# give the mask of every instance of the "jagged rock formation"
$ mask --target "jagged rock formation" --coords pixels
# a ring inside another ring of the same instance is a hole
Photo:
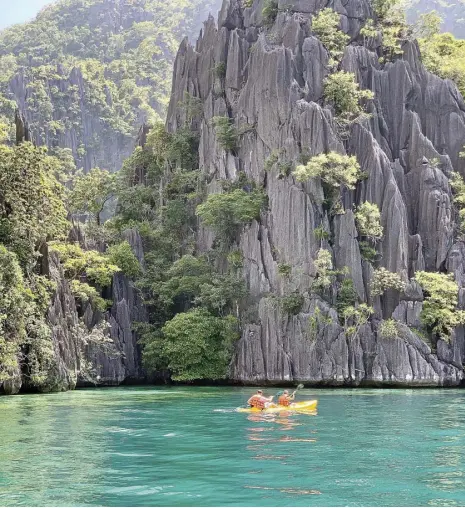
[[[415,283],[409,283],[404,293],[372,298],[370,294],[371,265],[361,257],[352,206],[368,200],[379,205],[385,234],[380,246],[380,265],[399,274],[407,282],[417,270],[452,271],[460,285],[460,305],[464,305],[464,244],[454,239],[455,226],[448,175],[453,168],[465,176],[465,163],[457,156],[465,141],[465,104],[455,85],[424,70],[416,43],[405,43],[403,57],[385,65],[379,62],[376,43],[365,47],[358,35],[366,19],[372,16],[370,1],[279,0],[280,10],[272,27],[265,29],[262,18],[263,0],[254,0],[252,7],[242,7],[240,0],[224,0],[217,25],[210,17],[195,48],[183,41],[175,62],[173,92],[166,126],[174,131],[185,121],[183,109],[177,107],[186,91],[203,101],[203,117],[199,119],[200,165],[210,181],[209,192],[218,192],[218,179],[236,180],[240,172],[264,187],[269,199],[268,211],[241,234],[240,248],[244,257],[244,274],[253,302],[231,368],[231,379],[243,382],[282,382],[297,380],[330,385],[389,384],[429,385],[433,386],[456,385],[462,381],[465,350],[463,330],[459,328],[450,344],[440,340],[435,351],[408,327],[417,325],[422,306],[422,292]],[[354,125],[347,139],[341,140],[330,108],[322,106],[323,81],[328,73],[328,53],[311,30],[312,15],[328,5],[341,15],[341,27],[351,38],[340,67],[355,74],[361,87],[375,92],[370,119]],[[330,219],[323,208],[323,189],[316,180],[301,185],[291,176],[283,177],[276,171],[264,171],[265,161],[273,150],[280,150],[285,161],[296,162],[304,151],[316,154],[328,151],[355,154],[367,178],[354,191],[342,194],[346,214]],[[352,341],[345,335],[333,308],[307,291],[315,275],[314,259],[321,246],[332,251],[337,268],[347,266],[361,301],[371,300],[376,310],[375,319]],[[218,142],[210,119],[228,114],[238,126],[254,126],[243,135],[236,155],[224,151]],[[296,317],[283,314],[272,302],[272,295],[283,295],[286,289],[307,294],[302,310]],[[383,339],[376,333],[376,322],[393,316],[402,323],[399,338]],[[318,307],[323,315],[331,317],[331,324],[320,327],[315,339],[308,338],[308,319]],[[332,229],[333,243],[314,237],[319,225]],[[210,249],[213,236],[202,230],[198,241],[201,252]],[[278,272],[278,263],[290,264],[293,276],[289,283]],[[211,72],[220,62],[226,66],[224,77]]]
[[[111,342],[104,347],[90,343],[85,349],[84,356],[91,366],[92,374],[91,380],[83,378],[79,380],[78,386],[95,385],[117,385],[123,382],[143,382],[149,379],[142,367],[141,354],[141,347],[138,343],[138,335],[133,328],[135,323],[142,323],[147,321],[147,313],[141,297],[129,279],[123,274],[116,274],[113,279],[111,294],[113,303],[108,316],[105,316],[109,325]],[[144,257],[141,239],[138,233],[133,230],[127,230],[124,236],[131,246],[143,269],[144,266]],[[91,329],[102,320],[101,314],[93,311],[89,305],[83,317],[87,327]]]

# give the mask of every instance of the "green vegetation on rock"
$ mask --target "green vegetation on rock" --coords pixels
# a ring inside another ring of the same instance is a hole
[[[390,271],[383,267],[380,267],[373,272],[371,283],[371,289],[374,296],[378,295],[382,295],[385,291],[390,290],[395,290],[400,292],[404,291],[405,287],[405,282],[403,282],[399,274]]]
[[[355,156],[342,155],[335,152],[330,152],[326,154],[322,154],[312,157],[306,165],[301,165],[297,166],[293,173],[297,180],[303,182],[313,178],[319,178],[329,186],[338,189],[343,186],[353,190],[360,176],[360,167]]]
[[[376,204],[366,201],[357,207],[355,215],[356,223],[358,231],[362,236],[364,236],[373,241],[381,239],[383,235],[383,228],[380,222],[381,217],[379,209]]]
[[[331,67],[341,60],[346,46],[350,38],[349,36],[339,29],[340,21],[340,15],[330,8],[325,8],[312,18],[312,30],[327,50],[330,56],[330,60],[329,64]]]
[[[227,377],[228,368],[234,342],[238,339],[236,319],[231,316],[224,318],[216,317],[204,309],[194,309],[187,312],[178,314],[164,325],[162,331],[164,338],[162,353],[167,359],[167,366],[171,371],[173,381],[189,381],[201,379],[216,380]]]
[[[241,189],[236,189],[231,192],[220,194],[210,194],[205,202],[197,207],[197,213],[201,218],[204,224],[212,229],[218,236],[222,240],[232,239],[243,226],[251,223],[254,219],[258,219],[266,199],[264,193],[260,190],[255,190],[248,192]]]
[[[419,42],[423,63],[427,69],[441,77],[453,80],[457,85],[462,95],[465,95],[465,41],[460,39],[456,39],[451,33],[437,33],[426,38],[420,39]]]
[[[360,90],[359,86],[353,73],[343,71],[339,71],[329,75],[324,82],[324,91],[325,99],[333,105],[335,109],[336,119],[342,126],[347,126],[359,119],[364,115],[364,110],[361,104],[362,100],[370,100],[374,98],[374,93],[370,90]]]
[[[465,323],[465,311],[457,309],[458,301],[458,285],[454,278],[453,274],[447,274],[421,271],[415,274],[415,280],[420,284],[423,289],[425,298],[420,318],[425,326],[435,335],[445,340],[449,340],[455,327]]]

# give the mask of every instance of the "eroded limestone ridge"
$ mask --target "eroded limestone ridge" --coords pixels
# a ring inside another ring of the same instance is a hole
[[[268,197],[268,206],[259,219],[243,230],[239,246],[244,258],[243,272],[252,298],[241,309],[246,323],[231,368],[231,377],[239,381],[274,382],[300,380],[325,384],[404,383],[415,385],[456,385],[462,381],[465,349],[463,329],[459,326],[449,343],[439,339],[435,345],[417,333],[424,294],[412,277],[419,270],[453,272],[459,285],[459,307],[463,302],[465,244],[457,238],[449,175],[454,170],[465,176],[465,165],[458,155],[465,142],[465,104],[455,85],[424,70],[416,41],[403,42],[403,53],[389,61],[380,60],[380,39],[365,42],[359,32],[373,12],[369,1],[279,0],[276,18],[265,27],[262,13],[264,0],[255,0],[249,8],[238,0],[225,0],[217,22],[209,18],[195,48],[183,42],[176,58],[172,96],[167,124],[174,131],[186,122],[186,109],[179,106],[187,92],[201,101],[203,113],[192,120],[200,134],[200,166],[209,179],[209,192],[219,192],[221,179],[237,181],[241,174],[263,187]],[[340,14],[341,29],[350,36],[338,69],[354,73],[361,89],[372,90],[374,98],[368,105],[369,116],[354,123],[344,136],[323,96],[324,81],[331,71],[328,52],[312,30],[312,17],[326,6]],[[319,178],[300,184],[289,171],[264,169],[273,153],[290,168],[307,154],[315,155],[331,151],[356,156],[366,179],[358,183],[355,190],[342,190],[343,214],[331,215],[325,206],[323,189]],[[309,290],[316,275],[315,260],[321,248],[330,250],[335,269],[347,268],[360,302],[367,302],[376,310],[370,321],[353,336],[346,335],[336,312],[334,299],[322,297]],[[353,210],[366,200],[379,206],[384,234],[377,246],[377,258],[373,263],[363,258]],[[381,297],[372,295],[370,284],[374,268],[383,267],[400,275],[406,286],[403,292],[389,290]],[[228,115],[242,134],[236,150],[225,150],[218,141],[211,118]],[[294,316],[284,312],[275,301],[288,293],[304,295],[304,304]],[[399,321],[397,337],[384,338],[377,332],[379,323],[392,317]],[[201,250],[210,249],[214,240],[211,232],[202,229],[197,239]],[[314,324],[315,334],[309,334],[309,318],[320,317]],[[291,275],[283,273],[279,266],[290,266]],[[322,229],[330,233],[329,238],[315,234]]]

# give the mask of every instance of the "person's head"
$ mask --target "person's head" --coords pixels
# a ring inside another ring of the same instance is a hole
[[[259,389],[258,391],[257,389],[257,394],[261,396],[263,395],[263,391]]]
[[[288,395],[289,394],[288,390],[284,390],[283,393],[283,395]]]

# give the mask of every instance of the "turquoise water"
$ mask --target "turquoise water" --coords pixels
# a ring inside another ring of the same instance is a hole
[[[231,410],[245,401],[253,390],[244,388],[154,388],[150,387],[89,390],[47,395],[30,395],[0,398],[0,506],[59,506],[86,505],[126,506],[367,506],[392,506],[465,505],[465,390],[301,390],[300,399],[319,398],[317,415],[266,416],[237,413]]]

